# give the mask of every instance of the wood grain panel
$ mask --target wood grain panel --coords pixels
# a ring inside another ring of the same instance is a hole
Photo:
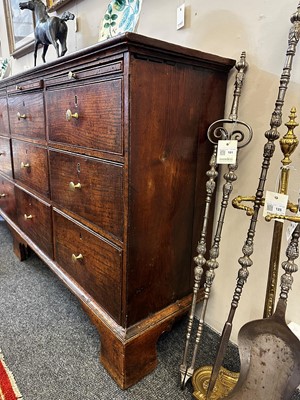
[[[49,185],[48,162],[48,154],[46,148],[18,140],[12,140],[13,160],[15,179],[16,179],[34,189],[45,196],[49,197]]]
[[[53,258],[52,231],[51,209],[50,205],[40,200],[19,188],[20,187],[15,187],[16,198],[17,202],[17,219],[19,227],[33,240],[38,247],[50,257]]]
[[[10,96],[8,100],[9,108],[9,116],[11,132],[11,136],[18,136],[27,137],[33,139],[41,139],[45,140],[45,124],[44,109],[43,92],[37,92],[35,93],[28,93],[17,96]],[[27,118],[18,118],[18,112],[21,116],[25,116]]]
[[[104,307],[115,320],[120,324],[121,308],[121,286],[122,264],[122,251],[89,230],[54,211],[54,223],[55,259],[63,268],[66,271],[103,307]],[[72,255],[79,256],[83,257],[75,260]]]
[[[123,154],[122,112],[122,79],[117,79],[79,86],[81,85],[64,88],[60,87],[59,90],[48,90],[46,93],[46,108],[48,123],[49,139],[52,141],[65,143],[76,146],[80,146],[119,154]],[[71,122],[66,120],[66,112],[68,109],[73,113],[78,113],[78,119],[72,118]]]
[[[6,138],[0,137],[0,171],[11,177],[13,176],[12,171],[11,149],[11,146],[10,139]]]
[[[7,102],[6,97],[0,97],[0,134],[3,135],[8,136],[9,134],[9,128],[8,115]]]
[[[6,213],[14,222],[16,218],[16,202],[15,195],[14,184],[6,179],[1,175],[0,176],[0,208],[4,211],[2,212]]]
[[[123,166],[116,164],[90,158],[54,151],[50,151],[50,169],[51,191],[51,197],[53,201],[99,226],[111,234],[122,240],[123,236],[124,211],[123,207]],[[81,187],[74,189],[70,188],[70,182],[80,183]]]

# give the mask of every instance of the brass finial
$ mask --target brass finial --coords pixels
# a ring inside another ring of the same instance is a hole
[[[280,144],[282,152],[284,156],[284,158],[282,161],[283,166],[287,166],[288,165],[292,162],[290,158],[291,155],[297,147],[299,142],[299,141],[295,134],[294,135],[294,130],[299,124],[294,120],[297,118],[296,113],[296,108],[292,106],[291,112],[290,110],[289,121],[284,125],[288,128],[288,132],[280,139]]]

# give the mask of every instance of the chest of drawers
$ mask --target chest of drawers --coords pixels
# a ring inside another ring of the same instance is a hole
[[[206,173],[211,152],[206,136],[206,129],[211,122],[223,116],[227,76],[235,61],[129,33],[4,80],[0,84],[0,212],[13,230],[15,253],[22,259],[31,247],[78,298],[101,334],[101,361],[119,385],[125,388],[135,383],[156,366],[156,343],[161,333],[170,328],[175,319],[187,311],[191,298],[195,250],[199,235],[205,198]]]

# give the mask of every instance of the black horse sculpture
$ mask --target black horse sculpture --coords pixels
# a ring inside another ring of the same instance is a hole
[[[40,0],[28,0],[30,1],[18,3],[21,10],[28,9],[34,12],[36,25],[34,35],[35,33],[34,60],[34,66],[36,66],[37,51],[39,44],[43,45],[42,59],[46,63],[45,56],[49,46],[51,44],[55,47],[58,57],[63,55],[67,52],[66,41],[68,28],[65,21],[74,19],[75,15],[69,12],[64,12],[61,18],[54,16],[50,17],[47,12],[45,4]],[[59,41],[61,45],[61,54],[59,54],[59,46],[57,41]]]

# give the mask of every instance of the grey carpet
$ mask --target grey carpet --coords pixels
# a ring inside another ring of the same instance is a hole
[[[155,371],[128,390],[122,392],[98,361],[100,344],[97,331],[83,311],[75,296],[69,292],[52,272],[34,254],[25,262],[19,262],[12,252],[12,240],[5,223],[0,222],[0,347],[4,354],[7,365],[14,374],[17,384],[25,400],[119,400],[129,399],[133,400],[192,399],[192,386],[189,382],[183,392],[179,386],[179,366],[181,362],[186,325],[186,318],[177,323],[171,331],[162,335],[157,346],[159,364]],[[219,337],[213,330],[205,327],[201,349],[196,365],[211,365],[215,354]],[[224,366],[233,371],[238,371],[239,367],[238,352],[236,346],[229,346]],[[292,399],[299,400],[300,394]]]

